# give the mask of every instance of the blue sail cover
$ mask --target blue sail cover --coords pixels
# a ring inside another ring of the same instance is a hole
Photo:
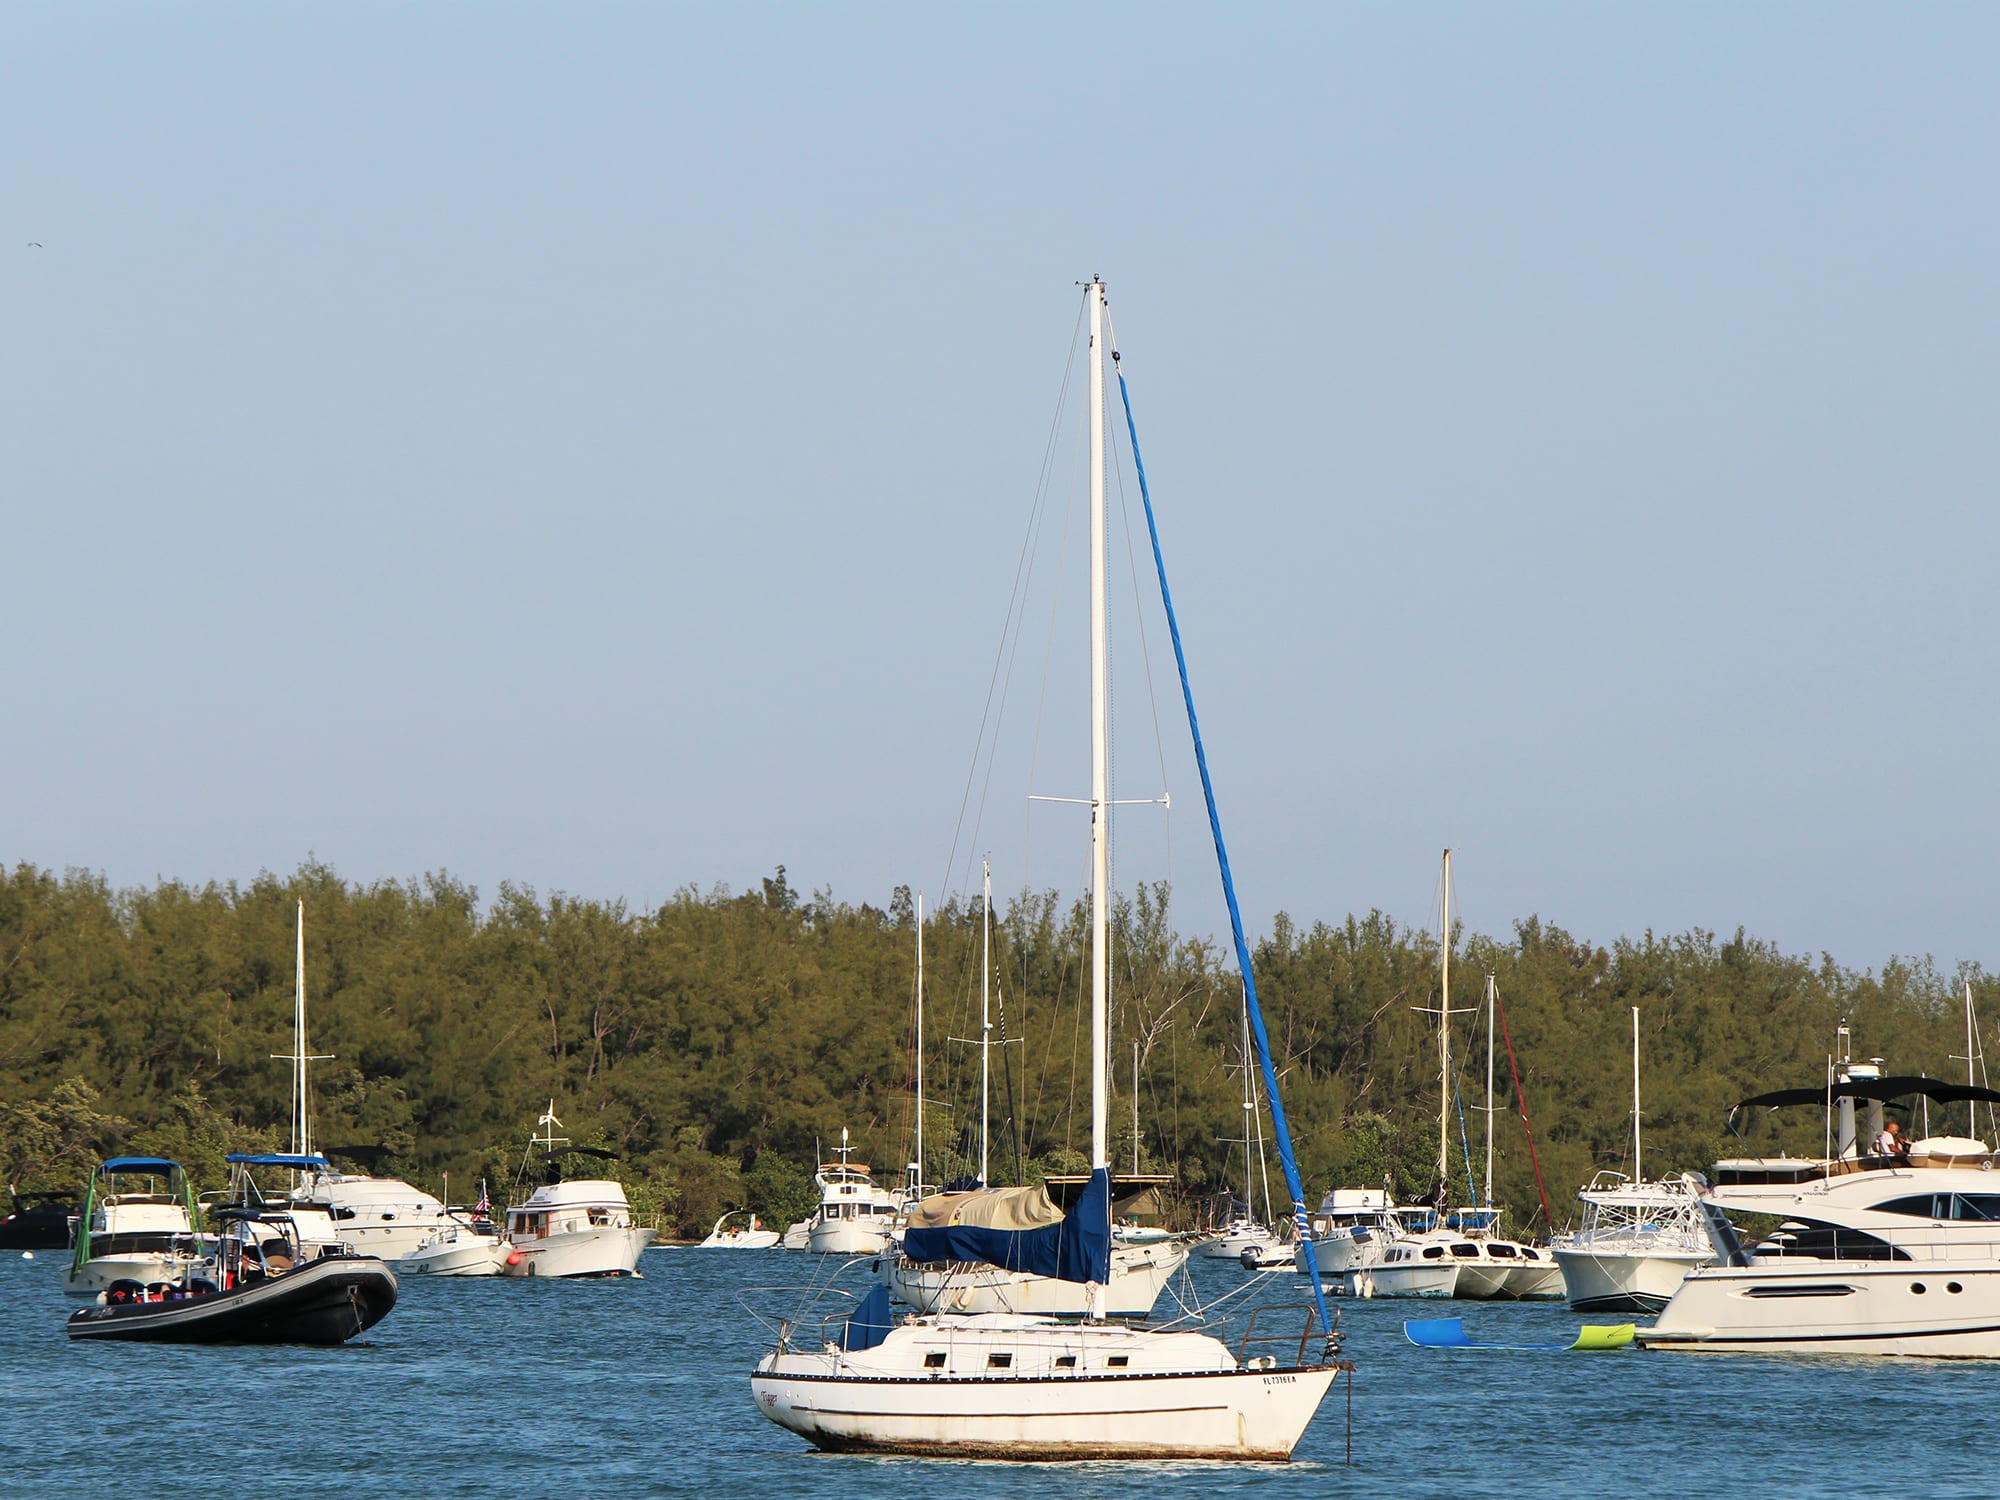
[[[912,1262],[984,1262],[1006,1270],[1039,1275],[1076,1283],[1106,1283],[1109,1279],[1111,1236],[1111,1181],[1109,1168],[1095,1168],[1082,1194],[1060,1222],[1029,1230],[1011,1230],[965,1225],[931,1229],[911,1228],[904,1235],[903,1254]]]
[[[883,1343],[894,1324],[888,1288],[878,1285],[869,1292],[846,1322],[843,1329],[842,1346],[848,1352],[858,1352],[873,1348]]]

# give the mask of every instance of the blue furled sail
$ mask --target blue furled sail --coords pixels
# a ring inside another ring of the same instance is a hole
[[[1298,1242],[1302,1247],[1321,1324],[1330,1333],[1333,1328],[1310,1236],[1308,1209],[1283,1106],[1268,1036],[1257,997],[1253,971],[1211,777],[1194,702],[1185,653],[1168,582],[1156,519],[1139,444],[1127,382],[1121,367],[1118,381],[1164,607],[1171,637],[1230,921],[1234,945],[1244,988],[1250,1027],[1261,1068],[1273,1124],[1274,1140],[1292,1202]],[[1118,359],[1114,341],[1113,360]]]
[[[964,1224],[905,1230],[903,1255],[912,1262],[984,1262],[1008,1271],[1028,1273],[1076,1283],[1107,1284],[1110,1276],[1111,1181],[1109,1168],[1095,1168],[1082,1194],[1059,1222],[1029,1229],[1007,1229]]]

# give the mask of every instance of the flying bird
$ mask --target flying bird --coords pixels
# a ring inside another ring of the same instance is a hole
[[[43,248],[41,242],[28,242],[28,248]]]

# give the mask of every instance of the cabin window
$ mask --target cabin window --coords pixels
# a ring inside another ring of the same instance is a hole
[[[1452,1254],[1458,1258],[1478,1258],[1479,1250],[1477,1246],[1467,1243],[1456,1243],[1451,1246]]]
[[[1517,1257],[1515,1247],[1504,1243],[1496,1242],[1488,1245],[1488,1252],[1492,1257],[1504,1259]]]
[[[1055,1358],[1055,1366],[1059,1369],[1075,1369],[1078,1358],[1074,1355],[1060,1355]]]
[[[1012,1357],[1011,1352],[996,1352],[988,1354],[988,1368],[997,1369],[1006,1369],[1011,1367]]]
[[[1441,1259],[1444,1254],[1443,1247],[1432,1246],[1426,1248],[1423,1252],[1424,1259]]]
[[[942,1369],[946,1364],[947,1356],[944,1351],[926,1351],[924,1358],[924,1367],[928,1369]]]
[[[1129,1366],[1129,1355],[1110,1355],[1106,1361],[1107,1368],[1124,1368]]]

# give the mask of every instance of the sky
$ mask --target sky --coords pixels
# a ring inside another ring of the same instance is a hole
[[[99,872],[115,885],[245,880],[317,857],[359,884],[446,870],[491,896],[501,881],[648,908],[687,886],[750,888],[781,863],[795,888],[883,906],[899,884],[944,898],[992,858],[996,888],[1082,888],[1082,815],[1028,796],[1084,796],[1081,471],[1077,281],[1106,278],[1247,920],[1435,919],[1438,852],[1450,845],[1465,923],[1501,937],[1530,913],[1591,941],[1704,928],[1872,969],[1896,954],[2000,968],[1994,925],[1994,514],[2000,11],[1977,5],[656,6],[27,4],[0,10],[0,325],[4,334],[0,862]],[[1120,809],[1120,882],[1170,878],[1183,931],[1225,930],[1157,602],[1117,613],[1118,796],[1174,803]],[[1112,571],[1127,593],[1144,555],[1121,529]]]

